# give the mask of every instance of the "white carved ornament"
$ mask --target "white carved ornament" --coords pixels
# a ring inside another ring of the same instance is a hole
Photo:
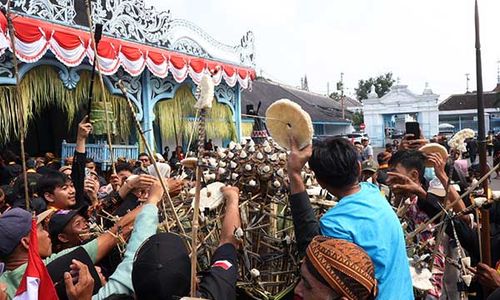
[[[17,11],[21,11],[26,14],[43,18],[49,20],[63,23],[69,25],[75,25],[74,19],[76,15],[74,0],[13,0],[13,6]],[[2,3],[2,7],[4,7],[4,3]]]
[[[169,49],[200,57],[217,59],[249,67],[255,67],[255,49],[253,32],[249,31],[243,36],[238,45],[230,46],[217,41],[205,32],[198,26],[185,20],[172,19],[169,11],[158,12],[154,7],[146,7],[144,0],[98,0],[92,2],[93,19],[94,23],[102,23],[104,34],[113,36],[117,38],[135,41]],[[78,26],[75,21],[76,14],[75,7],[75,0],[14,0],[13,7],[18,12],[71,26]]]

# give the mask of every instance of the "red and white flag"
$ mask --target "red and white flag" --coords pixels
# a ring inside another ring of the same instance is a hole
[[[37,220],[33,219],[29,240],[30,240],[28,256],[28,262],[27,267],[14,298],[14,300],[50,300],[59,299],[50,276],[39,254],[38,249],[37,226]]]

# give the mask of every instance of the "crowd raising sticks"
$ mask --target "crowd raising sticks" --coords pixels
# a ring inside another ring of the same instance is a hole
[[[0,201],[0,299],[13,299],[22,292],[32,255],[40,256],[49,276],[40,275],[39,290],[52,287],[59,298],[84,299],[166,299],[189,296],[210,299],[237,299],[246,294],[263,295],[277,293],[281,288],[267,286],[274,280],[278,284],[281,277],[291,285],[298,299],[484,299],[495,299],[500,287],[499,192],[491,189],[485,194],[480,184],[485,180],[495,182],[500,154],[500,135],[493,135],[492,163],[487,174],[482,177],[472,157],[463,151],[474,138],[463,132],[450,142],[439,136],[431,138],[405,136],[396,148],[389,144],[382,152],[374,153],[366,140],[360,148],[343,138],[324,139],[300,148],[291,130],[287,142],[288,154],[269,138],[259,145],[251,141],[203,151],[191,167],[186,162],[182,168],[179,158],[167,160],[155,153],[141,153],[136,160],[117,159],[116,173],[101,171],[98,165],[86,156],[86,140],[93,131],[86,117],[78,124],[75,155],[59,159],[49,152],[43,157],[26,157],[27,185],[16,153],[7,150],[2,153]],[[196,176],[193,167],[206,168],[199,184],[210,189],[200,201],[200,219],[196,242],[192,245],[193,215],[192,202]],[[491,266],[481,261],[485,254],[477,217],[482,210],[490,211],[490,248]],[[291,255],[281,259],[289,265],[272,278],[264,266],[266,256],[285,251]],[[210,190],[211,182],[221,181],[223,205],[211,213],[205,201],[218,191]],[[30,237],[35,234],[38,242],[38,251],[30,252]],[[190,256],[194,246],[198,253],[193,275]],[[279,239],[279,232],[286,233],[285,244],[273,243],[272,239]],[[254,160],[255,173],[249,172],[246,161]],[[24,199],[24,186],[28,186],[29,204]],[[283,180],[267,179],[266,171]],[[192,275],[196,278],[194,295],[191,290]],[[269,160],[270,169],[258,163]],[[271,202],[260,198],[263,190]],[[36,222],[36,232],[32,232],[33,215]],[[262,259],[259,272],[255,257]]]
[[[163,157],[147,144],[140,123],[135,123],[146,150],[135,159],[112,156],[108,171],[87,156],[86,143],[94,128],[88,115],[78,123],[74,156],[57,158],[52,152],[40,157],[29,157],[22,142],[20,155],[7,149],[0,153],[0,300],[11,299],[216,299],[361,299],[500,299],[500,191],[494,190],[500,179],[500,133],[489,132],[487,138],[481,125],[478,135],[471,129],[460,130],[450,139],[440,135],[429,137],[409,132],[381,150],[374,149],[367,137],[358,143],[341,137],[312,140],[314,132],[310,116],[297,104],[285,99],[277,101],[266,112],[267,128],[259,127],[254,138],[218,147],[205,133],[205,118],[214,98],[214,80],[207,73],[201,81],[197,97],[195,124],[187,136],[198,138],[196,151],[184,151],[180,145],[170,156],[168,146]],[[20,107],[20,139],[24,141],[24,113]],[[120,80],[119,86],[134,113],[126,88]],[[112,151],[110,127],[107,120],[107,141]],[[97,56],[95,62],[101,85],[102,81]],[[480,63],[479,40],[477,36],[478,63]],[[96,50],[97,38],[90,46]],[[87,13],[91,24],[90,5]]]

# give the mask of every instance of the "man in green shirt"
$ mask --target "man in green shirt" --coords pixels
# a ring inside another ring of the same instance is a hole
[[[0,282],[6,286],[7,299],[12,299],[19,285],[26,268],[28,260],[29,238],[31,227],[31,213],[19,208],[15,208],[0,216],[0,255],[0,259],[5,265],[5,271],[0,277]],[[141,206],[122,218],[119,223],[107,232],[86,244],[81,246],[87,253],[90,257],[93,263],[98,262],[112,250],[117,245],[117,240],[114,235],[120,225],[124,230],[130,231],[130,226],[141,209]],[[50,210],[40,214],[37,221],[38,225],[37,233],[39,246],[39,253],[41,257],[46,265],[55,260],[76,249],[74,248],[67,249],[52,255],[52,249],[51,240],[48,233],[43,225],[43,221],[50,215]]]

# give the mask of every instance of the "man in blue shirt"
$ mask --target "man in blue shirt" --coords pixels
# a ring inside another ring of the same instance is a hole
[[[401,225],[394,211],[375,185],[368,183],[358,183],[361,167],[358,161],[355,148],[346,140],[339,138],[335,138],[315,143],[314,148],[310,145],[302,149],[298,149],[295,141],[291,141],[292,145],[287,167],[290,180],[291,196],[290,200],[299,251],[302,256],[308,244],[314,236],[320,234],[353,242],[365,250],[372,260],[375,266],[375,276],[379,285],[379,291],[377,299],[414,299],[408,260],[406,254],[405,243]],[[314,173],[319,184],[337,198],[339,202],[336,206],[325,213],[318,223],[316,219],[304,186],[301,175],[302,169],[307,162]]]

